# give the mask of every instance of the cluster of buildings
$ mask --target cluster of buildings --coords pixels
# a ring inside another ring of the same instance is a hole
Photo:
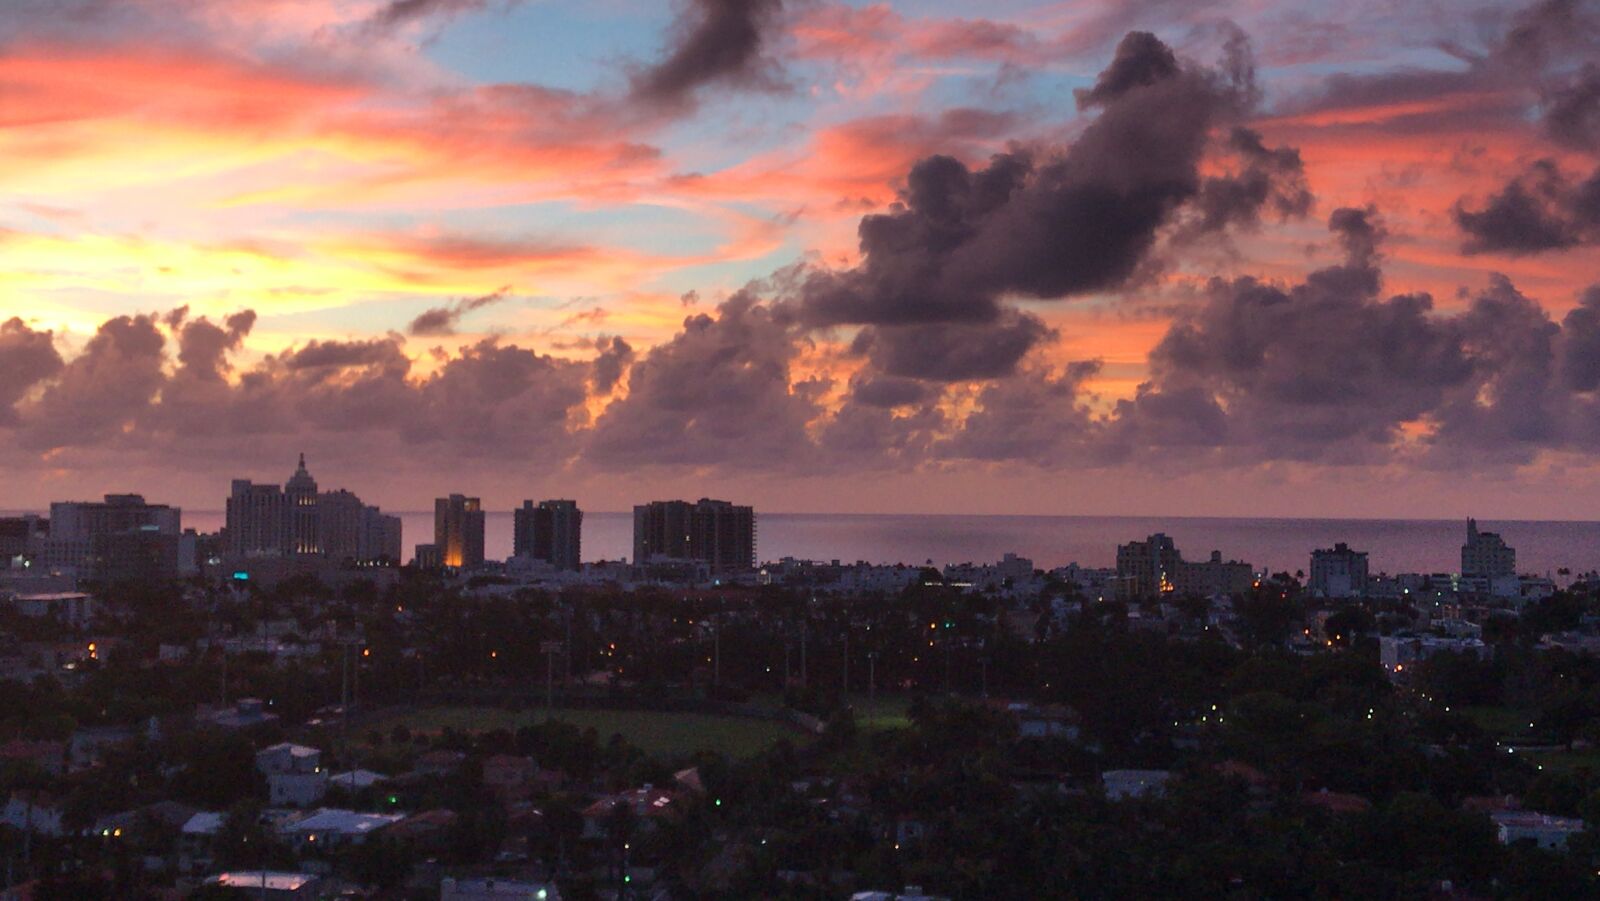
[[[226,506],[226,521],[220,542],[228,557],[235,559],[299,557],[318,557],[362,563],[386,562],[398,564],[401,558],[402,526],[400,517],[383,513],[378,507],[364,504],[358,496],[345,489],[323,492],[308,471],[303,453],[296,470],[284,485],[234,480]]]
[[[756,565],[756,516],[752,507],[704,498],[692,503],[683,500],[657,501],[634,507],[632,565],[662,579],[680,576],[689,582],[701,577],[753,572]],[[530,564],[542,564],[547,571],[566,573],[582,571],[582,539],[583,513],[574,500],[555,499],[536,502],[527,499],[513,511],[513,559],[507,563],[515,570],[526,571]],[[473,569],[485,565],[485,515],[480,498],[452,495],[435,500],[435,542],[416,546],[414,561],[421,568]]]
[[[1117,547],[1115,593],[1119,599],[1141,599],[1173,594],[1207,596],[1239,594],[1249,590],[1257,578],[1250,564],[1237,561],[1223,561],[1220,551],[1213,551],[1208,560],[1200,562],[1186,561],[1169,536],[1158,532],[1143,541],[1131,542]]]
[[[102,501],[68,501],[52,503],[48,518],[30,514],[0,520],[0,564],[12,569],[32,570],[36,573],[67,570],[81,577],[105,581],[173,579],[196,571],[196,535],[181,530],[181,510],[167,505],[149,503],[139,494],[106,495]]]

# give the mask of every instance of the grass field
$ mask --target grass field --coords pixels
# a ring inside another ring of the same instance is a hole
[[[593,727],[603,741],[616,733],[649,754],[667,757],[682,756],[705,749],[736,757],[749,757],[762,751],[783,737],[798,745],[811,741],[810,736],[782,722],[741,717],[669,712],[572,709],[556,709],[552,718],[586,729]],[[415,733],[436,734],[448,727],[461,731],[478,732],[504,728],[509,730],[545,720],[544,710],[523,711],[470,707],[434,707],[388,716],[361,725],[363,730],[378,729],[385,734],[402,724]]]

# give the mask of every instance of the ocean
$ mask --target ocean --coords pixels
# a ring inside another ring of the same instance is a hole
[[[1186,559],[1205,560],[1211,551],[1275,571],[1307,570],[1311,550],[1341,541],[1368,553],[1373,573],[1458,571],[1466,524],[1461,520],[1263,519],[1247,518],[758,513],[758,558],[768,561],[784,557],[851,562],[934,564],[993,562],[1009,551],[1031,559],[1045,569],[1072,563],[1093,567],[1114,566],[1116,546],[1161,531],[1171,536]],[[1549,575],[1562,566],[1576,572],[1600,569],[1600,522],[1479,521],[1480,529],[1500,532],[1517,551],[1520,571]],[[631,557],[632,519],[630,512],[585,512],[582,553],[585,560],[617,560]],[[512,513],[490,511],[486,518],[486,552],[490,558],[505,558],[512,551]],[[432,512],[402,512],[405,553],[432,539]],[[183,511],[184,526],[212,532],[223,524],[221,511]]]

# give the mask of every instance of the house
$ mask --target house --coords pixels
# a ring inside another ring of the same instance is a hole
[[[556,884],[512,881],[491,878],[479,879],[464,879],[444,878],[440,884],[440,901],[560,901],[560,894]]]
[[[94,616],[94,600],[91,595],[78,592],[55,592],[49,593],[19,594],[9,597],[9,605],[19,614],[32,618],[52,618],[73,628],[82,628],[88,625]]]
[[[1512,844],[1519,841],[1530,840],[1543,850],[1565,850],[1569,838],[1584,831],[1585,825],[1581,819],[1560,817],[1525,811],[1496,811],[1491,813],[1491,817],[1497,828],[1499,841],[1503,844]]]
[[[404,819],[404,815],[364,813],[342,809],[322,808],[302,818],[288,821],[280,828],[280,832],[304,848],[333,847],[349,844],[362,844],[372,835]]]
[[[54,776],[60,776],[67,770],[67,753],[65,743],[57,741],[31,741],[20,739],[15,739],[0,746],[0,763],[28,764]]]
[[[269,803],[275,806],[309,807],[319,802],[326,796],[329,783],[329,775],[319,770],[311,773],[292,772],[288,773],[274,773],[268,776]]]
[[[349,792],[360,791],[389,781],[389,777],[377,772],[364,769],[356,769],[331,775],[328,782],[329,786]]]
[[[441,847],[447,842],[449,832],[460,819],[454,811],[440,808],[420,812],[407,817],[390,827],[386,833],[389,837],[426,847]]]
[[[205,884],[227,889],[237,889],[251,897],[279,901],[317,898],[321,887],[321,878],[308,873],[240,870],[223,872],[206,879]]]
[[[262,749],[256,753],[256,769],[264,775],[296,773],[314,773],[320,771],[320,749],[284,742]]]
[[[662,818],[676,815],[678,808],[674,793],[647,785],[637,789],[599,798],[583,811],[584,829],[583,838],[599,838],[605,835],[608,823],[624,809],[632,813],[636,829],[642,832],[653,830]]]
[[[0,818],[1,823],[23,832],[42,836],[59,837],[66,833],[62,823],[63,812],[61,805],[51,796],[43,792],[28,790],[19,790],[12,793]]]
[[[1158,797],[1164,794],[1165,786],[1172,776],[1169,770],[1111,770],[1102,772],[1102,781],[1107,799],[1120,800],[1127,798]]]
[[[201,811],[192,815],[180,828],[179,845],[179,868],[183,873],[209,869],[213,862],[212,856],[215,840],[225,822],[225,814],[218,812]]]

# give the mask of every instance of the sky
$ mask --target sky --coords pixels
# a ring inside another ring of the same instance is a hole
[[[773,511],[1596,519],[1600,484],[1600,2],[1149,0],[852,2],[801,0],[9,0],[0,10],[0,509],[128,491],[194,509],[220,509],[231,478],[283,481],[302,451],[318,480],[392,509],[426,509],[436,495],[463,492],[505,509],[524,498],[571,497],[598,511],[663,497],[724,497]]]

